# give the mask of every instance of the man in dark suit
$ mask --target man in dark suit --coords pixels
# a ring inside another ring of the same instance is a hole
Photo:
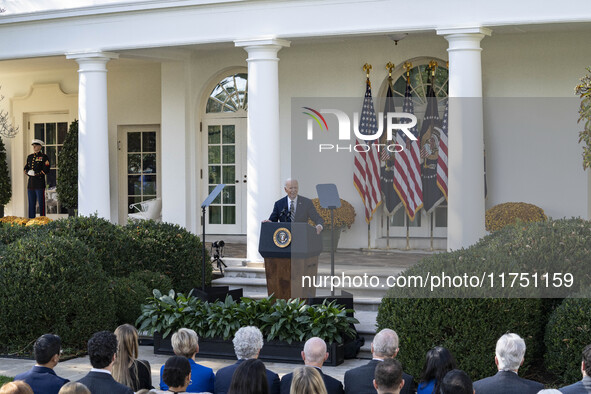
[[[583,379],[571,385],[560,388],[560,392],[567,394],[587,394],[591,393],[591,345],[587,345],[584,349],[582,353],[582,357],[581,370]]]
[[[367,364],[350,370],[346,372],[344,377],[345,389],[345,394],[376,394],[377,392],[373,384],[376,366],[385,359],[395,358],[398,353],[399,338],[395,331],[388,329],[382,329],[374,338],[371,348],[373,359]],[[413,377],[403,372],[402,377],[404,381],[404,386],[402,387],[401,394],[410,394],[415,392],[414,388]]]
[[[373,384],[378,394],[399,394],[401,391],[405,383],[402,376],[403,372],[401,363],[397,360],[393,359],[384,359],[384,361],[378,363],[375,369]]]
[[[473,387],[477,394],[493,394],[497,393],[510,394],[536,394],[545,387],[542,383],[525,379],[518,376],[518,369],[523,364],[526,347],[524,340],[518,335],[513,333],[509,333],[504,335],[497,341],[495,354],[495,363],[498,369],[497,374],[474,382]]]
[[[238,360],[235,364],[219,369],[216,374],[215,383],[215,394],[226,394],[230,386],[234,372],[242,362],[248,359],[257,359],[263,346],[263,339],[261,331],[257,327],[251,326],[246,327],[241,327],[236,333],[233,340],[234,349]],[[278,374],[266,369],[267,380],[270,394],[280,394],[280,380]]]
[[[327,347],[325,341],[318,337],[314,337],[305,342],[304,349],[301,353],[302,358],[306,366],[310,366],[316,368],[322,377],[324,381],[328,394],[343,394],[344,392],[342,383],[334,378],[324,374],[321,369],[328,356]],[[292,380],[293,378],[293,373],[290,373],[283,376],[281,380],[281,394],[289,394]]]
[[[61,340],[59,336],[51,334],[45,334],[38,338],[34,345],[34,352],[36,364],[32,369],[15,377],[15,380],[21,380],[26,382],[33,390],[35,394],[57,394],[62,386],[69,381],[56,375],[53,369],[58,364],[61,350]]]
[[[115,381],[111,374],[117,351],[117,340],[116,335],[108,331],[102,331],[94,334],[88,342],[88,353],[92,369],[85,377],[78,381],[83,384],[94,394],[134,394],[132,389]]]
[[[310,218],[316,225],[316,229],[318,234],[322,231],[324,222],[316,210],[311,200],[305,197],[298,195],[299,188],[297,179],[287,179],[285,183],[284,189],[287,194],[287,196],[275,202],[273,211],[267,221],[276,222],[307,222]]]

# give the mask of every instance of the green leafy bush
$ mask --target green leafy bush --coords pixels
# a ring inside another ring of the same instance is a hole
[[[289,342],[302,341],[313,336],[321,337],[328,343],[336,342],[342,343],[345,336],[354,336],[354,331],[351,327],[351,323],[359,323],[356,319],[347,316],[347,310],[333,302],[309,306],[299,299],[289,300],[274,300],[270,297],[260,300],[242,298],[240,304],[229,297],[223,302],[219,301],[212,303],[200,301],[197,297],[186,296],[181,293],[177,294],[172,290],[164,296],[159,290],[154,290],[153,295],[142,308],[142,314],[136,322],[140,331],[159,332],[165,337],[182,327],[192,328],[202,337],[231,339],[240,327],[251,325],[259,327],[266,340],[277,340]]]
[[[544,327],[543,300],[537,299],[448,299],[444,298],[422,299],[391,299],[384,299],[379,308],[377,323],[378,329],[393,328],[400,336],[400,350],[398,358],[403,364],[406,371],[414,376],[420,376],[424,361],[425,353],[434,346],[443,346],[452,352],[459,364],[459,368],[467,372],[470,377],[475,380],[492,375],[496,372],[494,357],[496,342],[500,336],[508,332],[515,332],[524,338],[527,348],[524,366],[519,370],[524,374],[534,359],[540,357],[542,350],[542,340]]]
[[[64,143],[59,155],[59,167],[57,183],[57,191],[60,203],[65,207],[70,208],[77,208],[78,198],[78,120],[74,120],[70,125],[69,130],[64,141]]]
[[[31,232],[31,229],[25,227],[21,225],[10,223],[0,223],[0,245],[5,245],[9,244],[26,235]]]
[[[126,277],[113,278],[111,283],[114,297],[116,314],[117,325],[128,323],[133,325],[136,320],[141,314],[141,305],[144,300],[151,295],[153,289],[157,288],[172,289],[172,283],[169,277],[163,274],[146,271],[139,271],[133,273]]]
[[[591,308],[591,291],[588,290],[578,296],[583,298],[567,298],[562,303],[552,314],[546,328],[545,346],[546,344],[545,364],[548,370],[556,375],[561,383],[574,383],[582,378],[580,368],[582,357],[581,353],[585,346],[591,343],[591,316],[589,312]]]
[[[155,272],[160,272],[168,276],[172,279],[175,288],[187,293],[194,288],[201,286],[202,256],[202,244],[199,238],[180,226],[168,223],[159,223],[152,221],[141,221],[127,224],[126,229],[137,246],[133,251],[133,255],[130,259],[136,267]],[[206,283],[210,283],[212,267],[208,262],[206,266]],[[210,261],[208,253],[206,253],[206,262]]]
[[[77,239],[49,236],[42,234],[33,234],[15,241],[3,248],[0,257],[0,339],[0,351],[4,353],[11,352],[29,352],[34,339],[45,333],[52,332],[61,335],[65,347],[77,349],[85,349],[88,338],[95,332],[104,329],[112,329],[114,324],[114,305],[112,295],[107,285],[108,279],[97,258],[89,247]]]
[[[0,139],[0,207],[6,205],[10,200],[12,196],[11,181],[10,177],[5,146],[1,136]]]

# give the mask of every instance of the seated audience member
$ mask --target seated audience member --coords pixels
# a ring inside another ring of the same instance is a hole
[[[440,386],[440,390],[437,394],[474,394],[475,392],[473,386],[472,381],[468,375],[462,370],[455,369],[448,372],[442,379]]]
[[[508,333],[499,338],[496,345],[495,356],[495,363],[498,369],[497,374],[474,382],[473,386],[478,394],[494,394],[498,393],[509,394],[536,394],[545,387],[543,384],[535,381],[525,379],[518,376],[518,369],[523,364],[526,347],[524,340],[519,335],[512,333]]]
[[[187,358],[182,356],[173,356],[168,359],[163,367],[162,377],[168,388],[167,390],[174,393],[179,393],[186,392],[191,380],[191,366]]]
[[[115,363],[117,348],[117,340],[116,335],[108,331],[102,331],[94,334],[88,342],[88,354],[92,368],[86,376],[78,381],[83,384],[94,394],[133,394],[132,389],[115,381],[112,375],[113,364]]]
[[[239,329],[236,333],[233,340],[234,350],[238,360],[235,364],[222,368],[217,371],[215,379],[215,394],[226,394],[230,386],[233,374],[242,362],[249,359],[257,359],[263,346],[263,337],[261,332],[257,327],[251,326],[246,326]],[[266,373],[270,394],[279,394],[280,390],[280,381],[279,377],[276,373],[266,369]]]
[[[233,375],[229,389],[227,394],[269,394],[269,390],[266,373],[266,369],[262,361],[255,359],[250,359],[241,363],[235,371]]]
[[[36,362],[32,369],[15,377],[15,380],[21,380],[27,383],[36,394],[57,394],[62,386],[69,381],[56,375],[53,368],[59,363],[61,348],[61,340],[59,336],[51,334],[44,334],[36,340],[33,350]]]
[[[429,350],[426,355],[426,360],[424,365],[420,382],[417,390],[417,394],[429,394],[438,393],[440,382],[447,372],[456,368],[456,362],[452,354],[444,347],[437,346]]]
[[[342,383],[338,380],[334,378],[324,374],[321,368],[328,357],[327,347],[325,341],[318,337],[314,337],[305,342],[304,349],[301,353],[302,358],[306,366],[310,366],[316,368],[322,377],[328,394],[343,394],[344,392]],[[290,390],[293,373],[285,374],[281,379],[281,394],[289,394]]]
[[[383,329],[375,336],[371,346],[372,360],[365,365],[347,371],[344,376],[345,390],[345,394],[376,393],[373,383],[373,378],[377,364],[388,358],[395,358],[398,353],[399,338],[395,331],[388,329]],[[413,377],[403,372],[403,379],[405,383],[401,391],[402,394],[409,394],[414,393]]]
[[[403,372],[401,363],[397,360],[393,359],[385,359],[384,361],[377,364],[374,376],[373,384],[378,394],[399,394],[401,391],[405,383],[402,377]]]
[[[34,393],[30,386],[26,382],[22,381],[15,381],[11,382],[6,382],[0,389],[0,394],[34,394]]]
[[[173,334],[171,341],[175,355],[187,358],[191,367],[191,382],[187,388],[186,392],[214,392],[214,384],[215,376],[212,369],[198,364],[195,359],[196,354],[199,352],[198,337],[193,329],[182,328]],[[160,385],[161,390],[168,390],[168,385],[162,380],[164,365],[159,373],[161,378]]]
[[[328,394],[322,377],[318,369],[310,366],[303,366],[295,369],[293,375],[290,388],[290,394]]]
[[[568,394],[591,393],[591,345],[587,345],[582,352],[582,359],[581,366],[582,380],[579,381],[571,385],[563,387],[560,390],[561,393]]]
[[[129,387],[136,391],[143,389],[152,389],[151,372],[147,362],[141,361],[137,359],[139,351],[139,337],[136,328],[128,324],[125,324],[118,327],[115,331],[118,343],[117,357],[113,367],[113,376],[116,381]]]
[[[91,394],[90,390],[83,384],[78,382],[70,382],[61,387],[59,394]]]

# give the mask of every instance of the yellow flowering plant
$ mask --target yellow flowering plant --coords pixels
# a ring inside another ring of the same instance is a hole
[[[487,231],[496,231],[508,225],[514,224],[518,220],[525,222],[536,222],[545,221],[548,219],[543,210],[535,205],[521,202],[506,202],[508,203],[499,204],[488,210],[485,215],[485,226]]]
[[[43,225],[47,224],[53,220],[45,216],[40,216],[33,219],[24,218],[24,217],[11,216],[7,216],[0,219],[0,223],[7,223],[13,225],[27,226],[38,225]]]
[[[341,207],[334,209],[334,221],[335,229],[340,228],[350,228],[354,222],[356,214],[354,207],[350,203],[343,199],[340,199],[341,203]],[[317,211],[324,221],[324,229],[331,229],[331,216],[330,209],[325,209],[320,206],[319,199],[315,197],[312,201]]]

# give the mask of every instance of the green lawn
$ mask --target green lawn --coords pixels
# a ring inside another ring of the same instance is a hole
[[[0,386],[8,382],[13,381],[13,377],[9,377],[0,375]]]

